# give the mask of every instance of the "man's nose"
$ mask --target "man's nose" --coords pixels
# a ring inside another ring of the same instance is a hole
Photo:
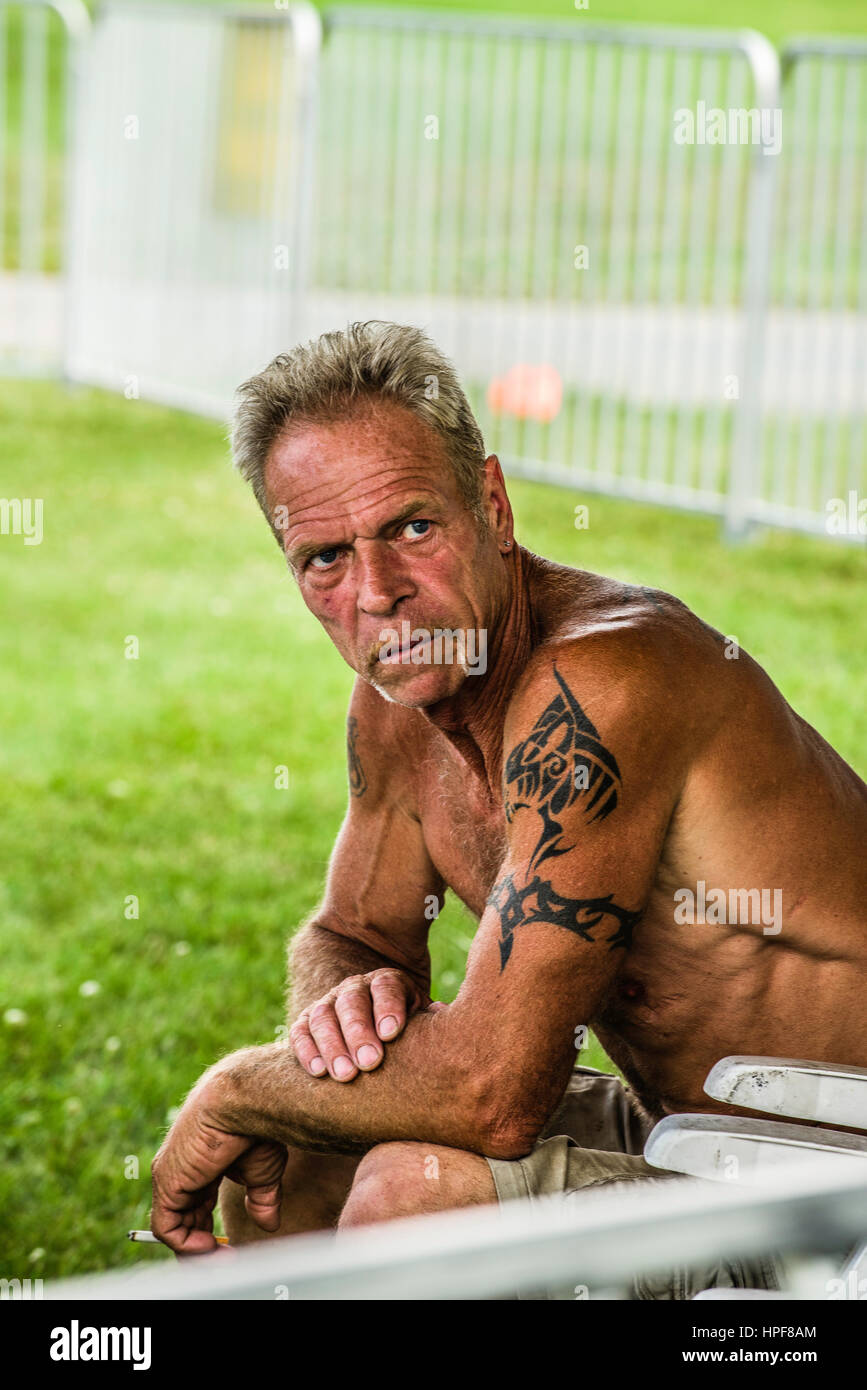
[[[376,541],[366,542],[356,542],[355,557],[358,578],[357,595],[357,605],[360,610],[370,615],[379,617],[390,616],[400,600],[414,593],[414,587],[400,559],[388,545]]]

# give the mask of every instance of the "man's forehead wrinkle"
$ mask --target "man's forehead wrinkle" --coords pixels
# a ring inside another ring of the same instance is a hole
[[[394,489],[398,477],[404,489],[412,488],[434,492],[429,473],[423,469],[407,473],[406,468],[398,467],[384,471],[379,464],[374,477],[341,480],[336,490],[323,498],[322,486],[325,479],[312,480],[290,501],[289,512],[294,517],[302,517],[309,511],[318,509],[322,511],[330,507],[339,508],[344,499],[361,489],[366,490],[373,489],[373,496],[367,497],[361,506],[370,507],[380,505],[382,494]],[[311,493],[316,494],[312,500],[307,501]],[[325,520],[330,515],[325,510]]]
[[[303,506],[294,501],[288,508],[289,517],[284,548],[288,551],[305,544],[331,544],[345,539],[344,530],[370,531],[373,536],[412,503],[430,507],[441,506],[447,499],[433,487],[429,476],[425,471],[407,475],[400,469],[400,488],[396,490],[394,477],[377,478],[372,495],[366,495],[353,505],[351,497],[347,506],[347,495],[357,490],[357,481],[326,500],[319,498]]]
[[[433,473],[450,472],[442,441],[435,432],[411,412],[387,403],[380,403],[375,410],[329,422],[303,424],[280,435],[273,443],[269,462],[275,465],[286,483],[294,480],[291,476],[318,471],[320,475],[330,469],[345,468],[347,455],[361,455],[355,459],[362,468],[367,462],[378,476],[391,461],[397,469],[404,460],[410,465],[422,465]]]
[[[315,530],[322,530],[322,534],[317,540],[312,529],[297,522],[287,528],[286,550],[313,551],[359,536],[364,537],[364,519],[363,510],[357,514],[352,513],[338,520],[318,519]],[[383,510],[381,518],[372,519],[368,528],[371,538],[405,514],[408,518],[412,513],[426,508],[435,509],[435,499],[421,496],[416,494]],[[349,534],[344,534],[344,524]],[[297,535],[300,526],[302,533]]]

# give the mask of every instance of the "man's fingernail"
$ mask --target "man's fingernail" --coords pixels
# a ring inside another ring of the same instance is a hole
[[[357,1059],[360,1066],[373,1066],[378,1062],[381,1054],[373,1045],[367,1044],[360,1048],[357,1055]]]
[[[322,1075],[326,1070],[326,1064],[322,1057],[318,1056],[312,1059],[309,1064],[310,1070],[317,1076]]]
[[[380,1034],[384,1037],[392,1036],[398,1029],[398,1020],[393,1016],[387,1016],[380,1021],[379,1028]]]
[[[337,1078],[347,1076],[356,1069],[349,1056],[341,1055],[333,1062],[333,1072]]]

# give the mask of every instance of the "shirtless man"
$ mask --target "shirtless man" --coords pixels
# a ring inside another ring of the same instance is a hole
[[[867,785],[787,703],[760,666],[671,596],[551,562],[519,546],[499,462],[485,447],[451,366],[417,329],[358,323],[280,358],[242,388],[233,441],[237,465],[250,480],[306,602],[357,676],[348,715],[350,805],[332,854],[324,899],[291,944],[290,1042],[245,1048],[211,1067],[193,1089],[154,1162],[153,1230],[177,1253],[212,1250],[211,1214],[218,1195],[232,1242],[327,1227],[616,1181],[653,1179],[640,1151],[653,1120],[680,1111],[723,1111],[701,1089],[709,1067],[726,1054],[780,1055],[867,1066]],[[462,987],[451,1005],[432,1003],[428,933],[449,886],[479,920]],[[629,1083],[575,1066],[576,1030],[590,1025]],[[436,629],[465,635],[456,660],[435,659]],[[701,895],[725,910],[691,915],[687,904]]]

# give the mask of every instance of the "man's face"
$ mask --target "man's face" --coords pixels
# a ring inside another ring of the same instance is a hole
[[[432,643],[398,647],[393,634],[402,642],[407,629],[449,629],[471,634],[462,651],[478,652],[505,580],[495,530],[482,533],[460,495],[439,436],[410,411],[391,402],[381,402],[333,423],[304,426],[274,442],[264,471],[270,516],[283,520],[283,548],[309,610],[317,617],[348,664],[395,702],[420,708],[455,694],[466,678],[456,643],[451,660],[435,661]],[[483,506],[492,526],[509,510],[498,462],[492,455],[485,467]]]

